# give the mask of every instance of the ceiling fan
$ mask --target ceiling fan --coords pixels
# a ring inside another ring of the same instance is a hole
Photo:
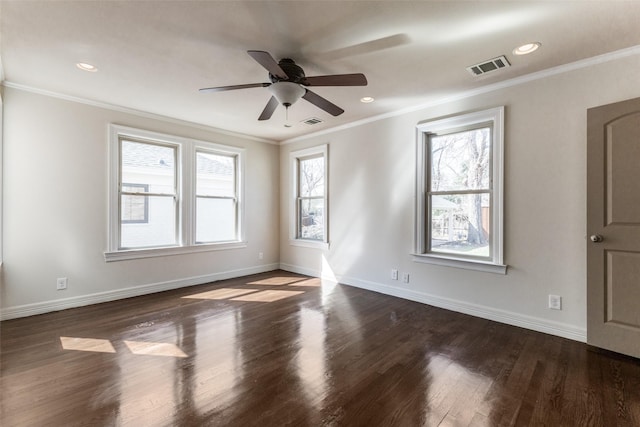
[[[215,92],[249,88],[258,87],[267,87],[273,95],[257,120],[269,120],[279,103],[287,109],[297,101],[302,98],[334,116],[342,114],[344,110],[326,99],[306,88],[308,86],[367,86],[367,79],[362,73],[316,76],[306,77],[303,70],[292,59],[286,58],[282,59],[278,62],[266,51],[249,50],[248,54],[268,71],[271,83],[256,83],[208,88],[202,88],[199,92]]]

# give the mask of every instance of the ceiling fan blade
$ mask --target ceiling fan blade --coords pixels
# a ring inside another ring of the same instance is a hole
[[[305,77],[301,83],[306,86],[366,86],[368,82],[364,74],[359,73],[355,74],[345,74],[333,75],[317,76]]]
[[[235,85],[218,87],[202,88],[198,90],[201,92],[216,92],[232,90],[249,88],[260,87],[267,87],[271,85],[271,83],[255,83],[251,84]]]
[[[323,110],[334,116],[337,116],[345,112],[344,110],[329,101],[317,94],[305,88],[305,94],[302,98],[313,104]]]
[[[273,75],[281,79],[288,80],[289,78],[287,74],[283,70],[273,57],[268,52],[262,51],[250,50],[246,52],[255,60],[266,69]]]
[[[261,121],[270,119],[279,103],[278,103],[277,99],[273,96],[272,96],[265,107],[258,119],[259,120]]]

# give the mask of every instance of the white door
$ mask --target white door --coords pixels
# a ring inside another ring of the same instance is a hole
[[[587,254],[587,341],[591,345],[640,358],[640,98],[594,108],[588,110],[587,152],[587,236],[589,240]]]

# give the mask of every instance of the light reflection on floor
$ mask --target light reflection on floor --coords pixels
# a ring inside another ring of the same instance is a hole
[[[184,358],[189,356],[174,344],[166,343],[151,342],[129,341],[124,340],[125,344],[133,354],[140,355],[167,356]]]
[[[296,356],[297,374],[300,379],[307,401],[312,402],[318,411],[322,409],[322,403],[326,396],[328,391],[328,368],[326,365],[326,350],[325,346],[326,334],[326,321],[324,313],[302,307],[299,312],[300,326],[299,337],[300,335],[300,347]]]
[[[488,418],[482,419],[476,422],[465,418],[472,416],[477,412],[488,417],[491,410],[491,405],[482,401],[492,383],[491,379],[471,370],[456,362],[449,356],[437,354],[429,355],[429,360],[425,374],[428,379],[429,387],[425,388],[424,402],[426,408],[430,408],[427,414],[427,425],[474,425],[490,427],[485,424]],[[473,412],[468,411],[466,406],[456,405],[455,402],[472,402],[477,409]]]

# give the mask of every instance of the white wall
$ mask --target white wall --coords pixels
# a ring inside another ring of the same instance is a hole
[[[587,67],[546,76],[540,79],[362,125],[292,141],[280,148],[282,221],[280,228],[281,266],[289,270],[318,275],[334,275],[341,282],[578,340],[586,340],[586,108],[640,96],[640,59],[637,55],[602,63],[595,60]],[[452,114],[505,105],[505,262],[510,266],[506,276],[412,262],[410,254],[413,250],[416,126],[418,122]],[[330,249],[326,251],[289,245],[288,239],[289,221],[290,174],[286,167],[289,151],[329,143],[329,193]],[[561,312],[547,309],[549,293],[564,297]],[[410,273],[410,284],[389,279],[392,267]]]
[[[10,88],[4,88],[4,253],[0,290],[2,318],[10,318],[143,293],[277,268],[279,259],[278,233],[279,223],[279,163],[277,146],[192,125],[107,109]],[[234,146],[246,149],[245,190],[247,248],[106,263],[103,254],[107,247],[108,129],[110,123]],[[68,290],[56,291],[57,277],[68,277]],[[258,252],[264,252],[264,260],[258,260]]]

